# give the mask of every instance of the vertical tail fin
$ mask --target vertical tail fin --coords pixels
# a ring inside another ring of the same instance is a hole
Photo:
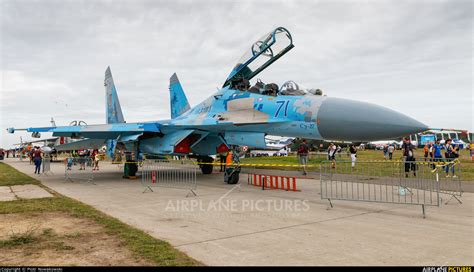
[[[170,80],[169,90],[170,92],[170,98],[171,118],[173,119],[178,117],[191,108],[189,104],[186,96],[180,83],[176,74],[175,72],[171,77]]]
[[[119,123],[125,123],[125,122],[119,101],[117,93],[112,76],[111,71],[109,66],[105,73],[105,77],[104,84],[106,92],[106,124]]]
[[[111,72],[110,67],[107,67],[105,74],[105,78],[104,83],[106,94],[106,124],[119,123],[125,123],[119,100]],[[106,141],[107,150],[107,154],[110,158],[114,158],[115,148],[117,144],[117,140],[113,139],[110,139]]]

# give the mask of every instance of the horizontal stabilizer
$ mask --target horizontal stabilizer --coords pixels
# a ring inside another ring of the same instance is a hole
[[[52,132],[54,136],[61,136],[77,138],[84,137],[82,138],[105,139],[117,139],[118,136],[122,137],[131,135],[135,135],[146,132],[151,132],[160,133],[159,124],[155,123],[120,123],[118,124],[85,125],[83,126],[69,126],[47,127],[41,127],[24,129],[28,132]]]

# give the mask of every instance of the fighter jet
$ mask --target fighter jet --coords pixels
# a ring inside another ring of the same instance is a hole
[[[45,132],[52,132],[54,136],[82,137],[90,139],[102,139],[107,143],[109,155],[118,144],[135,153],[165,155],[186,155],[197,158],[198,162],[213,162],[212,155],[226,151],[235,146],[246,146],[256,148],[266,148],[265,135],[272,135],[313,139],[364,142],[382,139],[389,139],[423,131],[429,129],[426,125],[410,117],[387,108],[368,103],[346,99],[323,96],[318,92],[304,89],[292,81],[284,83],[280,88],[274,83],[264,83],[259,79],[252,87],[249,81],[277,60],[294,48],[292,36],[288,30],[282,27],[278,27],[252,44],[246,53],[232,70],[221,88],[213,95],[191,108],[176,74],[171,75],[169,87],[171,108],[171,119],[149,122],[125,123],[110,69],[108,67],[105,74],[106,102],[106,124],[69,126],[35,127],[22,129],[32,133]],[[201,169],[204,174],[212,174],[212,164],[201,164]],[[9,133],[14,133],[15,128],[8,128]]]

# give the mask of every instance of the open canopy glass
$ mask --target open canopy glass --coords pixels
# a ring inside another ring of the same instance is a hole
[[[305,95],[323,95],[322,91],[319,89],[313,89],[307,88],[291,80],[289,80],[282,85],[279,90],[278,95],[302,96]]]
[[[288,30],[282,27],[279,27],[255,41],[240,59],[231,72],[225,82],[224,86],[228,85],[232,82],[245,79],[249,80],[265,69],[267,67],[294,47],[291,35]]]

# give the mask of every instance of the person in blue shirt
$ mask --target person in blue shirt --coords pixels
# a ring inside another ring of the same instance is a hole
[[[433,144],[432,149],[432,161],[436,163],[437,162],[442,162],[443,160],[442,154],[441,151],[443,147],[440,144],[439,140],[436,140],[435,144]],[[435,168],[435,164],[432,165],[433,169]]]
[[[439,142],[439,140],[437,140],[433,146],[433,159],[435,159],[435,161],[442,161],[442,152],[441,154],[442,147]]]

